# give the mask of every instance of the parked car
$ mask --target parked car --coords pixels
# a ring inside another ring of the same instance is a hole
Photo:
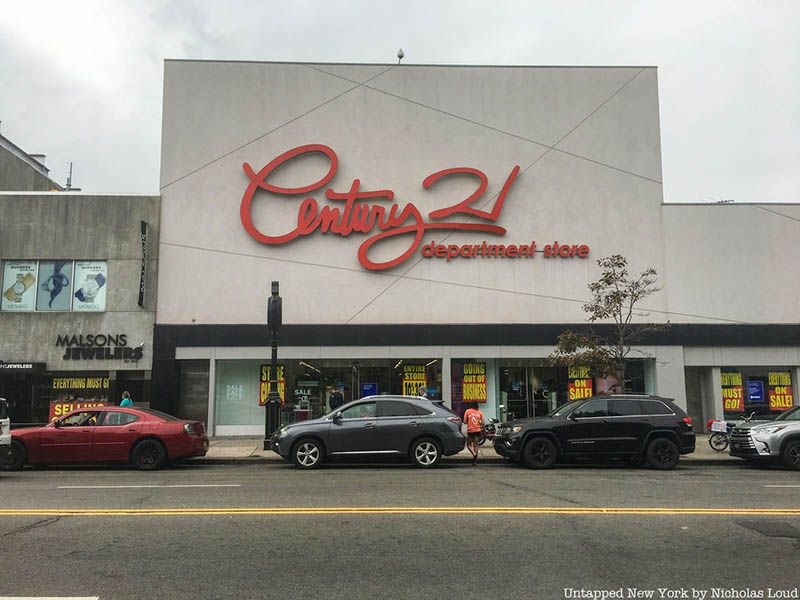
[[[670,399],[643,395],[603,395],[567,403],[542,418],[520,419],[501,424],[495,439],[495,450],[500,455],[522,463],[530,468],[550,468],[558,461],[573,458],[599,458],[624,457],[643,460],[650,466],[657,469],[670,469],[676,466],[681,455],[693,452],[695,448],[695,435],[692,429],[692,419]]]
[[[414,396],[370,396],[347,404],[322,418],[295,423],[282,427],[270,440],[271,449],[300,468],[309,469],[316,468],[327,459],[338,456],[358,456],[385,455],[408,456],[417,466],[427,468],[435,466],[442,457],[459,453],[465,447],[465,438],[461,432],[461,419],[438,402]]]
[[[10,467],[15,470],[22,469],[25,464],[47,464],[129,462],[142,470],[157,470],[169,461],[205,455],[208,448],[208,439],[202,422],[182,420],[167,414],[145,408],[123,408],[114,406],[75,410],[43,427],[15,430],[12,434]]]
[[[5,398],[0,398],[0,468],[6,465],[10,457],[11,442],[10,423],[7,413],[7,404]]]
[[[781,462],[788,468],[800,471],[800,405],[782,413],[772,421],[762,422],[741,423],[733,428],[730,439],[730,455],[750,461],[769,462]]]

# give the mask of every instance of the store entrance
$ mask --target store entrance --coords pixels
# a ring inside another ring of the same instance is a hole
[[[568,400],[567,387],[568,381],[566,368],[549,366],[545,362],[525,361],[508,361],[501,364],[499,368],[500,392],[500,404],[505,407],[508,420],[538,416],[543,416]]]
[[[28,373],[3,373],[0,377],[0,397],[6,398],[8,405],[8,415],[13,426],[28,423],[32,423],[33,401],[34,395],[35,375]]]

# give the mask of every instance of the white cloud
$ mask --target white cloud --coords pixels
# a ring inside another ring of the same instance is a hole
[[[722,1],[686,2],[424,2],[416,0],[339,2],[185,1],[49,1],[4,4],[0,30],[0,116],[3,132],[29,152],[45,152],[54,177],[63,182],[69,160],[76,161],[76,183],[91,191],[154,192],[158,190],[162,69],[164,58],[287,60],[331,62],[393,62],[397,48],[404,47],[407,63],[531,64],[642,64],[659,66],[665,193],[668,202],[734,198],[741,201],[800,201],[800,78],[800,4],[791,0],[766,3]]]

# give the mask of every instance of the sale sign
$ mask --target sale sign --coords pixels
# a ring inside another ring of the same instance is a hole
[[[568,368],[568,397],[570,401],[588,398],[593,395],[593,386],[592,379],[590,375],[588,367],[578,366]]]
[[[270,378],[271,370],[270,365],[261,365],[260,374],[259,399],[259,406],[265,406],[267,401],[270,385]],[[285,401],[285,388],[284,365],[277,365],[277,389],[282,405]]]
[[[741,372],[730,371],[721,373],[721,382],[723,405],[724,412],[744,412],[744,391]]]
[[[791,376],[790,372],[768,372],[768,395],[770,411],[783,411],[793,407],[794,403],[793,396]]]
[[[462,388],[462,398],[464,402],[472,402],[485,403],[487,400],[486,377],[486,363],[466,363],[463,365]]]
[[[51,402],[49,406],[49,421],[53,421],[75,410],[102,407],[106,406],[108,402],[100,401],[88,400],[90,401],[77,401]]]
[[[408,364],[403,365],[402,384],[402,395],[417,396],[419,387],[423,386],[427,387],[427,383],[426,370],[424,365],[419,365]]]

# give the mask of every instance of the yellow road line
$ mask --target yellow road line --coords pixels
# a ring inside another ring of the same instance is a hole
[[[689,515],[722,516],[800,516],[800,508],[663,508],[607,507],[460,507],[298,507],[276,508],[268,507],[238,508],[165,508],[121,509],[48,508],[40,509],[0,509],[0,517],[19,516],[230,516],[341,515],[430,515],[445,514],[552,515],[617,515],[672,516]]]

